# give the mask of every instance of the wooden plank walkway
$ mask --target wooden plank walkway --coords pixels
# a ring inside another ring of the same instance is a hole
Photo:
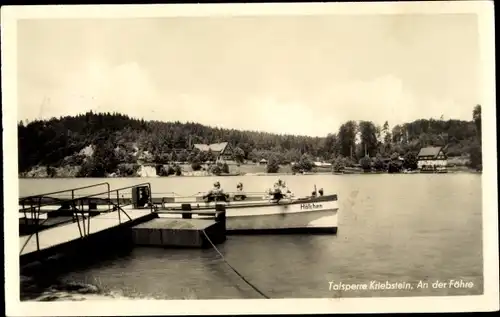
[[[81,238],[80,232],[77,221],[75,222],[44,230],[38,233],[39,246],[39,250],[42,250]],[[113,211],[108,213],[95,216],[90,219],[90,234],[106,230],[120,225],[118,214],[118,211]],[[36,234],[29,236],[21,236],[19,241],[20,255],[24,255],[38,251]],[[127,208],[126,211],[132,220],[132,221],[146,216],[151,213],[150,209],[135,209]],[[124,213],[121,213],[121,224],[123,224],[131,221]],[[87,226],[87,219],[84,224],[81,220],[80,222],[80,226],[83,232],[83,225]]]

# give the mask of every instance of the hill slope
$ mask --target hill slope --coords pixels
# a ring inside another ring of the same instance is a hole
[[[45,166],[58,167],[64,165],[79,166],[88,161],[89,157],[95,158],[91,169],[94,175],[103,175],[114,171],[118,163],[136,163],[139,157],[151,162],[185,161],[189,159],[188,147],[190,142],[201,143],[230,142],[233,147],[240,148],[242,158],[252,160],[273,157],[284,164],[294,161],[298,161],[303,154],[316,158],[329,161],[339,156],[350,157],[358,161],[366,153],[373,157],[378,153],[386,157],[395,152],[402,154],[410,151],[417,152],[422,146],[435,145],[446,145],[448,154],[452,156],[458,156],[480,151],[480,105],[474,109],[474,121],[423,119],[397,126],[390,130],[387,122],[382,128],[370,122],[348,122],[342,125],[338,131],[321,138],[304,136],[280,135],[262,132],[215,128],[195,123],[165,122],[137,120],[118,113],[95,113],[89,112],[84,114],[18,124],[19,173],[25,172],[37,166]],[[362,140],[358,145],[355,141],[357,133]],[[89,145],[93,151],[89,155]]]

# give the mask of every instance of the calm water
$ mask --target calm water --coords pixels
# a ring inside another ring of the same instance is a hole
[[[474,174],[430,174],[398,175],[383,174],[379,175],[332,175],[282,176],[296,196],[310,193],[315,185],[324,188],[325,194],[338,193],[340,202],[339,229],[337,236],[231,236],[219,249],[228,262],[263,292],[272,298],[305,297],[415,296],[483,294],[482,245],[482,219],[481,176]],[[88,268],[62,276],[65,281],[96,284],[112,293],[127,297],[175,299],[261,298],[259,294],[243,282],[218,256],[214,250],[178,250],[147,248],[135,248],[130,255],[117,259],[105,261]],[[176,178],[82,179],[20,179],[20,196],[108,181],[113,189],[143,182],[151,182],[153,193],[168,192],[189,195],[209,189],[215,179],[210,177],[182,177]],[[415,283],[413,290],[381,290],[343,291],[329,290],[329,282],[354,283],[369,283],[373,280]],[[271,186],[277,177],[259,176],[223,177],[218,179],[225,190],[233,191],[239,181],[243,182],[246,190],[259,192]],[[471,289],[432,288],[432,284],[437,280],[446,282],[451,279],[474,283]],[[428,288],[415,288],[419,280],[430,283]]]

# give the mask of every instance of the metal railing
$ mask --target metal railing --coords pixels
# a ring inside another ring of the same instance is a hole
[[[185,198],[187,198],[198,197],[203,194],[207,194],[206,193],[201,191],[191,195],[181,195],[174,192],[156,193],[154,194],[170,194],[173,196],[167,196],[164,198],[168,197]],[[248,192],[244,191],[240,192],[237,191],[233,192],[223,192],[226,194],[233,195],[244,194],[248,196],[259,196],[269,194],[266,192]]]
[[[70,200],[64,200],[64,202],[69,209],[64,211],[71,211],[73,220],[77,225],[80,234],[80,238],[84,238],[91,234],[90,230],[92,215],[93,211],[89,202],[103,201],[108,205],[108,209],[103,211],[95,210],[100,213],[107,213],[117,211],[118,217],[118,225],[122,225],[122,213],[129,219],[124,222],[132,221],[132,217],[122,208],[131,204],[127,200],[127,204],[120,204],[120,200],[125,200],[120,197],[120,192],[138,187],[147,187],[149,193],[149,197],[145,203],[148,207],[138,207],[138,209],[150,209],[151,213],[155,212],[151,194],[151,183],[142,183],[134,185],[106,191],[75,198]],[[39,234],[42,229],[39,222],[41,210],[42,206],[52,205],[50,204],[41,204],[36,208],[32,208],[33,216],[35,220],[35,231],[27,239],[21,249],[20,255],[33,236],[35,236],[37,248],[36,251],[40,251],[40,238]],[[115,192],[116,194],[116,203],[112,201]],[[107,195],[106,199],[97,196]],[[89,206],[88,210],[85,210],[85,206]],[[79,223],[81,219],[82,224]]]
[[[40,215],[42,212],[41,208],[47,206],[52,206],[57,203],[57,204],[61,204],[75,199],[75,192],[86,189],[100,187],[105,185],[109,193],[110,188],[110,184],[107,182],[102,182],[100,183],[68,189],[35,195],[20,197],[19,202],[22,207],[19,212],[24,214],[24,222],[27,227],[28,225],[28,214],[30,214],[31,222],[34,222],[35,226],[35,233],[38,237],[38,232],[40,231],[42,223],[40,223]],[[64,193],[71,193],[71,199],[57,198],[51,196],[60,194]],[[47,200],[52,200],[52,202],[43,202],[44,198]],[[39,247],[38,244],[39,240],[37,238],[37,248]],[[27,202],[29,202],[29,207],[26,207]],[[30,240],[28,239],[26,243]]]
[[[38,207],[53,205],[56,203],[61,203],[66,201],[75,200],[75,192],[80,190],[98,187],[102,186],[106,186],[108,192],[110,192],[110,184],[107,182],[102,182],[100,183],[94,184],[75,188],[64,190],[35,195],[23,197],[19,198],[19,203],[22,207],[19,212],[23,212],[26,210],[31,210],[35,205]],[[62,194],[65,193],[71,193],[71,196],[68,195],[67,198],[63,198],[51,197],[54,195]],[[44,197],[47,200],[52,200],[52,202],[43,202]],[[30,204],[30,207],[25,207],[28,200]],[[26,212],[25,215],[26,218]]]

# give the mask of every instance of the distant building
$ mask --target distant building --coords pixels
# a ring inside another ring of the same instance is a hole
[[[193,148],[197,149],[203,152],[212,152],[212,153],[216,159],[216,162],[222,162],[234,160],[233,150],[229,143],[227,142],[221,142],[223,143],[205,144],[195,144],[194,143]]]
[[[316,161],[313,163],[315,167],[330,167],[333,165],[330,163],[318,161]]]
[[[263,160],[262,158],[259,162],[260,165],[265,165],[269,162],[267,160],[263,158]]]
[[[443,147],[426,147],[421,149],[417,156],[418,163],[418,168],[423,171],[429,171],[434,170],[436,171],[445,170],[447,165],[447,157],[443,150]]]

